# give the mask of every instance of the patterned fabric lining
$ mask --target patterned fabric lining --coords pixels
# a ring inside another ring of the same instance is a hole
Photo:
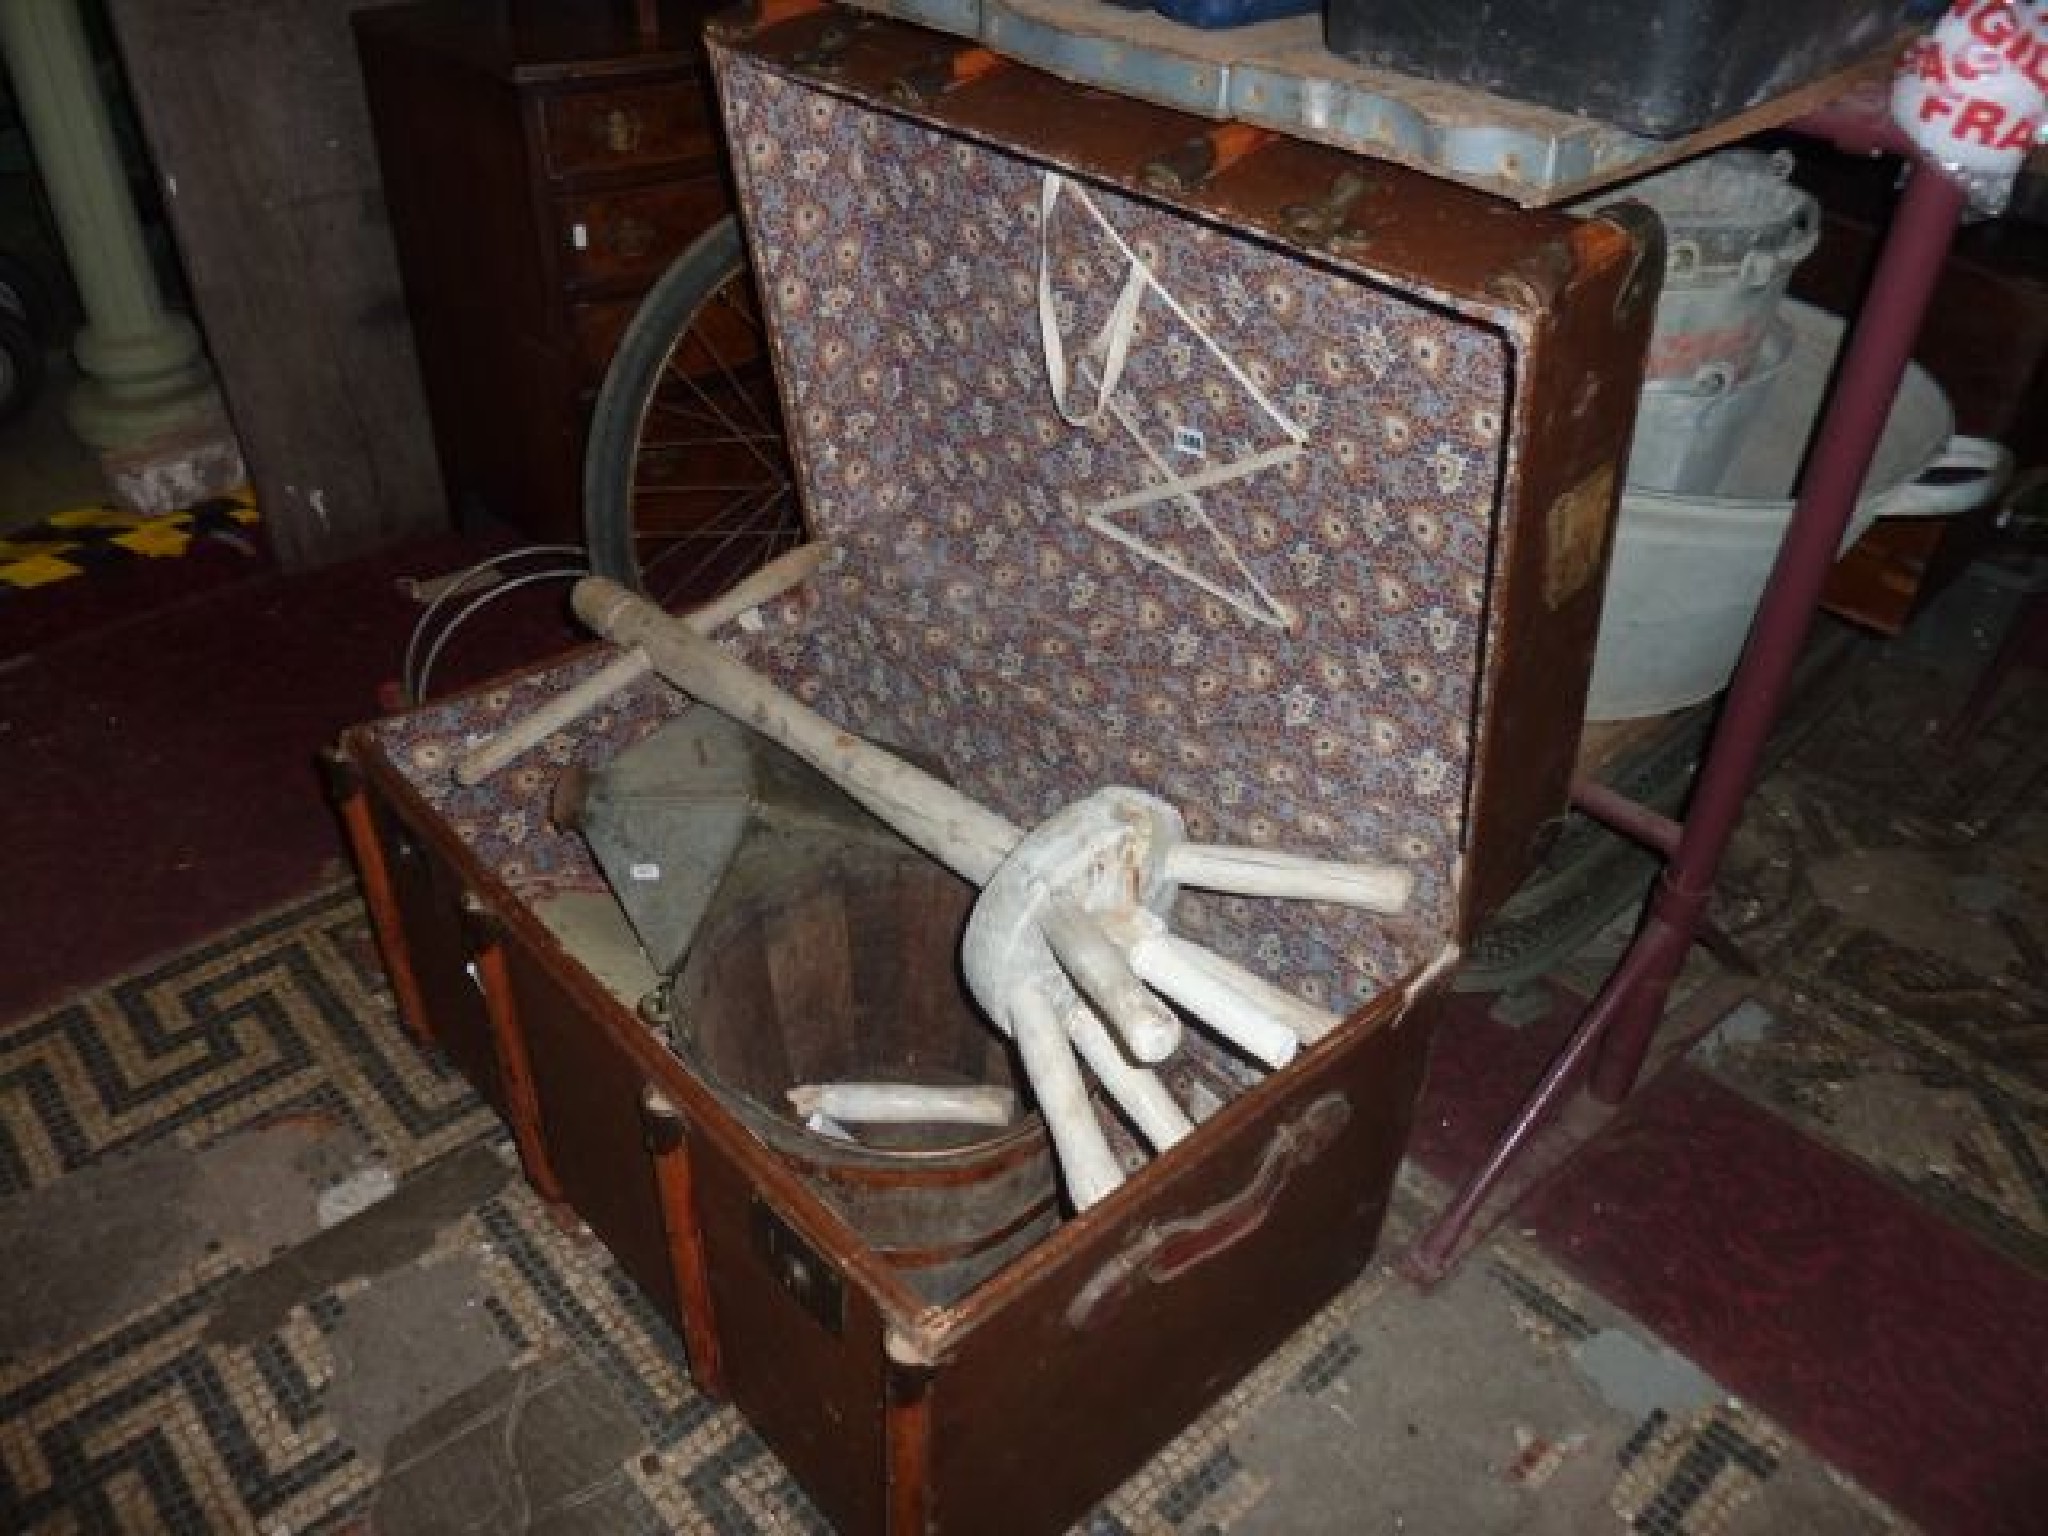
[[[1025,161],[884,116],[735,60],[725,62],[726,107],[814,529],[846,552],[807,627],[760,646],[754,659],[828,716],[938,755],[961,787],[1025,826],[1104,783],[1133,783],[1179,804],[1197,837],[1336,856],[1400,857],[1423,876],[1413,925],[1271,903],[1184,900],[1180,926],[1326,1004],[1344,1008],[1424,959],[1448,926],[1464,808],[1510,362],[1501,336],[1129,199],[1088,188],[1105,219],[1200,327],[1310,440],[1301,459],[1201,493],[1206,515],[1297,624],[1272,629],[1086,524],[1091,506],[1158,480],[1152,462],[1114,418],[1075,429],[1053,407],[1039,329],[1040,171]],[[1182,476],[1269,449],[1285,439],[1170,305],[1147,297],[1117,399]],[[1069,197],[1044,233],[1054,313],[1071,354],[1101,327],[1129,268],[1113,239]],[[1224,581],[1230,565],[1198,522],[1167,501],[1119,514],[1122,528]]]
[[[1181,806],[1194,836],[1341,857],[1398,857],[1422,877],[1414,916],[1396,923],[1297,904],[1185,897],[1177,926],[1320,1003],[1343,1010],[1427,961],[1448,932],[1468,787],[1470,737],[1510,366],[1498,334],[1099,189],[1061,200],[1043,241],[1050,309],[1072,353],[1100,328],[1136,254],[1180,307],[1148,293],[1116,398],[1124,417],[1071,428],[1053,407],[1039,329],[1041,173],[1028,163],[814,93],[745,64],[732,64],[725,86],[812,522],[842,559],[765,629],[731,642],[755,665],[842,725],[938,758],[958,786],[1024,826],[1107,783],[1133,783]],[[561,766],[606,761],[680,708],[660,687],[640,688],[480,789],[457,789],[447,770],[464,748],[595,665],[587,659],[383,727],[393,758],[487,864],[528,896],[601,885],[585,851],[547,826],[545,804]],[[1093,506],[1157,482],[1162,453],[1183,476],[1271,449],[1284,437],[1247,382],[1309,438],[1303,457],[1200,492],[1206,524],[1170,500],[1116,512],[1121,542],[1087,525]],[[1168,568],[1171,563],[1225,587],[1248,572],[1296,621],[1277,629]]]
[[[373,731],[392,762],[483,864],[530,901],[568,891],[604,891],[605,883],[581,837],[555,829],[549,815],[550,801],[562,770],[575,763],[597,769],[687,709],[687,701],[662,684],[642,680],[569,729],[557,733],[482,784],[464,789],[452,777],[455,763],[472,748],[583,679],[609,658],[598,650],[526,673],[499,686],[380,721]]]

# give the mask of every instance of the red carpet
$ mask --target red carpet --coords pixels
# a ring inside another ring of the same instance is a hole
[[[221,546],[163,562],[134,562],[0,602],[0,847],[5,849],[6,896],[0,919],[0,1017],[13,1017],[162,953],[192,944],[309,888],[343,853],[315,766],[316,755],[344,726],[379,713],[379,686],[399,675],[406,639],[421,609],[394,587],[397,577],[451,572],[491,552],[494,542],[444,536],[315,573],[284,577],[262,559]],[[520,592],[451,641],[437,691],[561,649],[578,638],[563,616],[564,587]]]
[[[260,531],[251,529],[238,545],[212,538],[196,540],[185,555],[169,559],[135,558],[96,567],[86,573],[51,585],[21,590],[0,587],[0,664],[93,633],[110,633],[164,608],[204,600],[229,588],[276,578],[276,571],[262,547]]]
[[[1492,994],[1454,994],[1446,1005],[1446,1017],[1433,1042],[1430,1069],[1408,1154],[1439,1179],[1457,1185],[1478,1166],[1572,1031],[1580,1003],[1553,988],[1550,1013],[1519,1026],[1505,1025],[1492,1016],[1497,999]]]
[[[1564,1171],[1519,1206],[1514,1217],[1597,1289],[1650,1325],[1729,1388],[1760,1406],[1837,1464],[1929,1530],[1961,1536],[2025,1536],[2048,1529],[2048,1281],[2013,1264],[1778,1119],[1681,1064],[1665,1073]]]

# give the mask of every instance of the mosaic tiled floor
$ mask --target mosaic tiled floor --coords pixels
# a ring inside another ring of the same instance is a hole
[[[438,1530],[817,1532],[823,1523],[742,1419],[692,1391],[675,1338],[584,1231],[554,1218],[517,1178],[494,1121],[452,1075],[415,1051],[397,1031],[353,890],[341,887],[0,1034],[0,1238],[11,1245],[0,1336],[0,1527],[10,1531],[403,1532]],[[1900,1527],[1762,1420],[1511,1237],[1483,1249],[1448,1288],[1423,1299],[1376,1267],[1081,1526],[1089,1536],[1193,1532],[1637,1530],[1675,1536],[1797,1529],[1871,1533]],[[1395,1222],[1411,1229],[1435,1193],[1410,1171]],[[100,1233],[97,1252],[64,1248],[76,1232]]]
[[[1750,1005],[1735,1012],[1693,1055],[1722,1081],[1863,1163],[2022,1263],[2048,1275],[2048,684],[2037,674],[2016,674],[1978,733],[1959,742],[1941,732],[1963,694],[1954,677],[1906,650],[1874,650],[1792,763],[1760,787],[1732,851],[1717,907],[1732,935],[1764,971]]]
[[[2048,849],[2048,677],[2016,672],[1974,735],[1947,730],[2002,631],[1995,583],[1964,581],[1898,642],[1866,644],[1752,799],[1716,892],[1715,915],[1756,973],[1723,972],[1671,1021],[1678,1059],[1656,1076],[1511,1218],[1592,1285],[1930,1529],[1961,1536],[2034,1536],[2048,1507],[2048,1436],[2039,1407],[2048,1388]]]

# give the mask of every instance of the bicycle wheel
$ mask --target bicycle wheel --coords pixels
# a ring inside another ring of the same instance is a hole
[[[597,400],[584,468],[585,532],[592,568],[674,609],[707,598],[804,537],[772,376],[768,345],[737,222],[729,217],[694,241],[652,288],[624,333]]]

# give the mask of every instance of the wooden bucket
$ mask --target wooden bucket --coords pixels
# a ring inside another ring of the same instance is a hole
[[[1056,1171],[1044,1124],[1028,1106],[1008,1042],[975,1010],[959,974],[957,951],[975,889],[900,841],[756,825],[738,851],[675,979],[671,997],[674,1047],[754,1133],[808,1178],[819,1192],[926,1301],[946,1305],[1051,1231],[1058,1221]],[[1019,1094],[1020,1116],[1010,1127],[860,1127],[856,1144],[813,1131],[800,1121],[786,1095],[796,1085],[846,1081],[1003,1086]]]

